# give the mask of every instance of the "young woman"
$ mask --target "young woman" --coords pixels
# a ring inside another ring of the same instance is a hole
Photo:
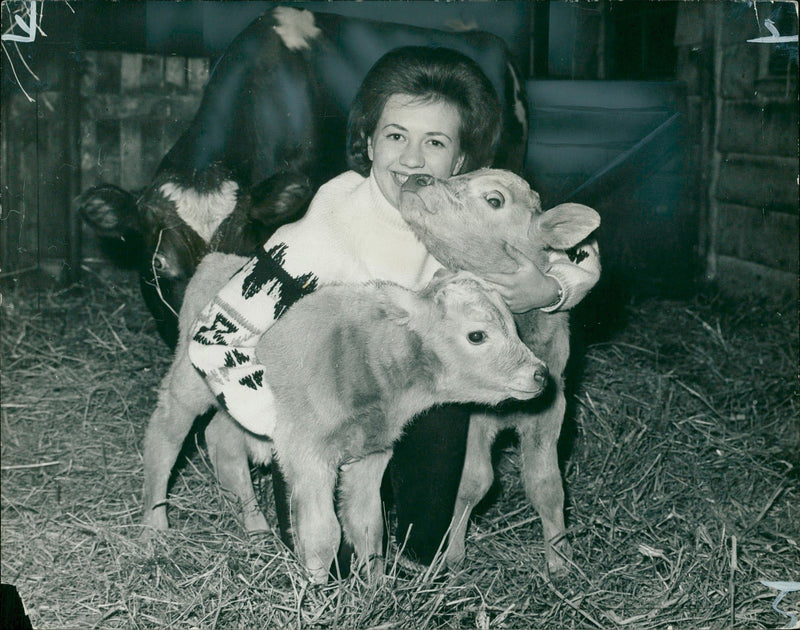
[[[424,287],[439,267],[402,218],[398,209],[400,187],[410,175],[427,174],[440,179],[492,164],[500,130],[498,98],[486,76],[472,60],[450,49],[406,46],[387,53],[371,68],[356,97],[348,122],[348,158],[352,168],[320,188],[303,219],[278,229],[259,253],[234,275],[196,322],[189,356],[225,408],[245,428],[263,436],[271,434],[275,399],[252,352],[258,338],[297,300],[322,283],[388,280],[413,289]],[[463,462],[469,413],[462,405],[436,408],[415,421],[397,445],[389,469],[398,519],[397,539],[421,562],[431,561],[449,524]],[[571,307],[581,299],[600,277],[597,247],[590,242],[574,264],[565,257],[543,272],[523,258],[516,273],[493,275],[491,279],[514,312],[523,312],[535,308],[554,310]]]

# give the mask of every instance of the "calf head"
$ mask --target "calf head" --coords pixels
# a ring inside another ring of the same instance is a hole
[[[477,273],[514,271],[517,265],[505,249],[509,244],[541,266],[545,263],[548,249],[564,250],[573,247],[589,236],[600,225],[600,217],[593,209],[579,204],[565,203],[543,213],[539,196],[524,179],[508,171],[493,169],[483,169],[444,180],[436,179],[428,175],[410,176],[401,189],[400,212],[435,258],[450,269],[464,269]]]
[[[408,323],[435,354],[443,368],[437,371],[436,389],[454,402],[477,402],[495,404],[510,398],[526,400],[543,393],[547,379],[547,367],[522,342],[517,335],[513,317],[500,296],[484,282],[470,273],[441,270],[419,296],[430,307]]]

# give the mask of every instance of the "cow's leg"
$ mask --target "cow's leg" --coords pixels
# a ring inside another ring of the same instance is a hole
[[[302,562],[309,572],[311,583],[323,584],[327,582],[330,568],[339,546],[341,530],[334,508],[334,494],[336,479],[336,471],[329,469],[325,462],[289,462],[284,456],[281,461],[285,478],[289,491],[291,516],[293,520],[292,529],[295,535],[295,547]]]
[[[394,454],[389,465],[398,525],[396,534],[397,544],[405,544],[405,552],[419,562],[430,563],[438,550],[450,524],[464,460],[470,412],[466,405],[447,405],[434,408],[415,419],[394,447]]]
[[[493,417],[483,414],[473,414],[470,421],[464,465],[454,509],[446,554],[447,567],[456,568],[462,564],[465,556],[465,537],[470,515],[475,506],[489,491],[494,477],[491,458],[491,447],[497,431]]]
[[[191,428],[196,417],[213,405],[214,401],[207,387],[184,354],[172,367],[165,378],[160,389],[157,406],[149,421],[144,440],[144,525],[157,529],[167,529],[166,498],[169,477],[183,443]]]
[[[361,566],[366,566],[367,574],[378,576],[382,574],[383,518],[380,490],[381,480],[387,464],[392,454],[391,450],[382,453],[370,455],[341,467],[339,478],[340,506],[339,514],[346,539],[353,543]]]
[[[567,573],[571,550],[567,540],[564,518],[564,490],[558,462],[557,445],[565,409],[565,401],[563,389],[559,388],[552,405],[533,419],[522,423],[520,430],[520,443],[522,474],[527,496],[541,517],[543,529],[545,556],[549,573],[553,577],[559,577]]]
[[[254,491],[249,467],[245,433],[226,412],[219,411],[210,422],[205,432],[208,453],[219,482],[223,489],[233,493],[239,501],[245,530],[250,534],[262,532],[269,530],[266,520],[259,507]]]

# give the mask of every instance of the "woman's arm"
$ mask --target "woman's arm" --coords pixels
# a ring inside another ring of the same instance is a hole
[[[582,300],[599,279],[601,269],[597,242],[592,239],[583,242],[568,252],[554,250],[550,254],[547,268],[543,271],[520,251],[507,244],[506,250],[518,265],[518,269],[510,273],[494,273],[485,275],[485,279],[492,283],[514,313],[522,313],[538,307],[546,312],[569,310]]]

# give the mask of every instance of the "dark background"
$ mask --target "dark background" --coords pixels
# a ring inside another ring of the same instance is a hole
[[[748,39],[770,35],[763,22],[770,17],[784,35],[797,34],[797,15],[789,3],[679,2],[540,2],[378,2],[292,3],[313,10],[449,30],[486,30],[506,40],[525,79],[531,107],[531,124],[525,174],[548,207],[568,198],[595,206],[604,217],[600,235],[606,277],[639,292],[692,291],[699,283],[715,282],[734,290],[796,293],[798,261],[797,146],[797,44],[748,43]],[[242,28],[273,2],[48,2],[39,4],[41,31],[33,43],[3,42],[2,91],[2,277],[23,281],[28,272],[43,270],[62,280],[77,280],[81,266],[100,259],[92,239],[71,210],[71,199],[90,186],[105,180],[132,190],[142,188],[196,109],[211,63]],[[20,33],[12,18],[29,10],[29,2],[5,2],[2,9],[3,33]]]

